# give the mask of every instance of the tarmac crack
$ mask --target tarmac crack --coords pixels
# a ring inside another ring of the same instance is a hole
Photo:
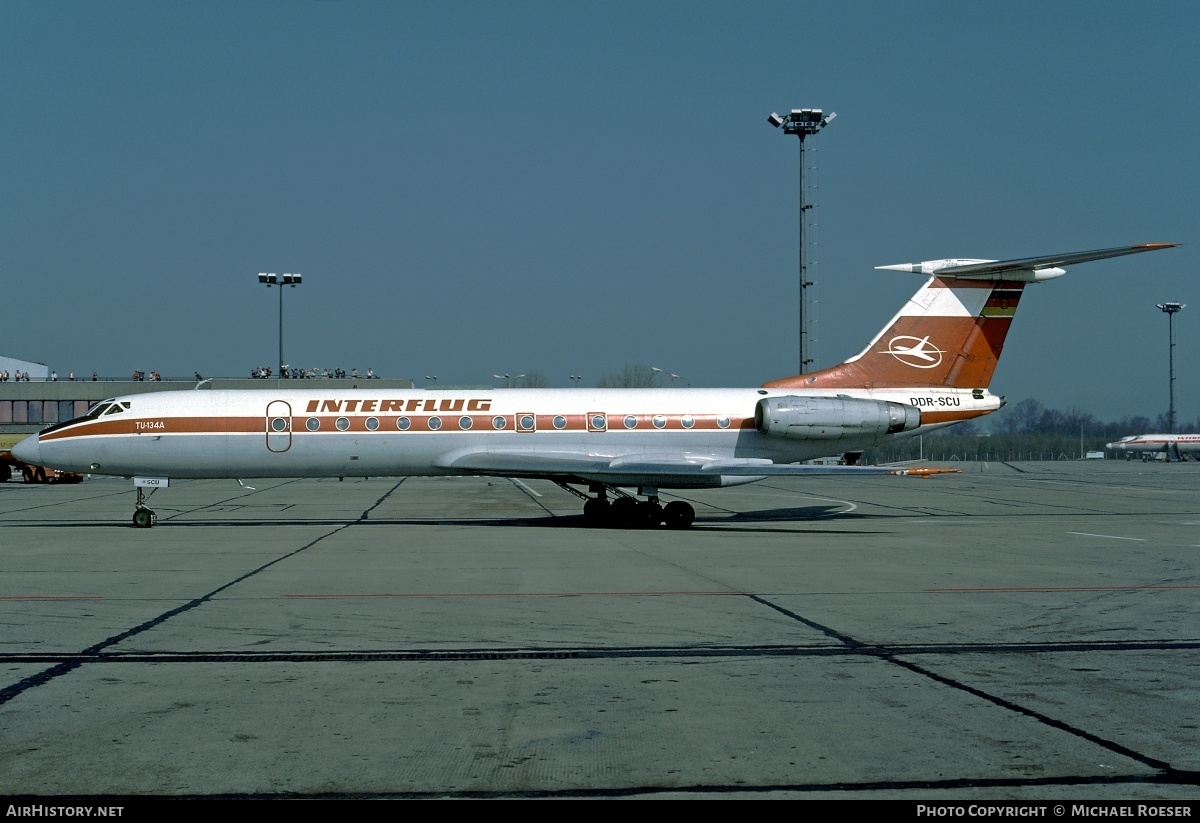
[[[187,651],[131,652],[113,651],[0,653],[0,664],[41,663],[45,664],[90,663],[121,664],[388,662],[415,662],[622,659],[789,657],[835,657],[858,656],[894,660],[919,656],[1086,653],[1200,650],[1200,640],[1179,641],[1108,641],[1053,643],[907,644],[767,645],[609,646],[537,648],[472,648],[448,650],[409,649],[356,650],[226,651]],[[931,672],[924,675],[936,678],[941,676]]]
[[[314,546],[362,521],[403,483],[402,478],[361,514],[357,520],[343,524],[293,550],[271,560],[245,573],[201,596],[193,599],[140,624],[90,646],[77,655],[68,658],[46,670],[21,680],[0,690],[0,705],[7,703],[28,691],[72,672],[81,666],[97,660],[105,650],[140,634],[160,626],[175,616],[188,612],[205,604],[221,593],[277,565],[310,549]]]
[[[1137,751],[1031,708],[990,693],[956,679],[938,673],[929,668],[902,658],[902,652],[886,652],[876,655],[881,659],[921,676],[991,703],[1006,710],[1020,714],[1052,728],[1075,736],[1167,775],[1176,773],[1171,764]],[[815,622],[756,595],[750,595],[751,599],[839,642],[852,649],[861,650],[870,646],[832,628]]]

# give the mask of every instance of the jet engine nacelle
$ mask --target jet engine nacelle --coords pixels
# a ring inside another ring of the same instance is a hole
[[[759,399],[755,409],[755,427],[761,433],[778,437],[821,440],[866,437],[896,433],[915,429],[920,425],[921,417],[919,409],[911,405],[892,402],[844,397],[814,397],[785,396]]]

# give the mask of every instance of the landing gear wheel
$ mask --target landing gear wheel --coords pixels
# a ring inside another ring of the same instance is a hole
[[[156,519],[155,514],[152,510],[141,508],[135,511],[132,518],[132,523],[135,528],[150,528],[154,523]]]
[[[586,519],[591,525],[604,525],[609,521],[611,514],[609,502],[605,499],[591,498],[585,502],[583,512]]]
[[[685,529],[690,527],[695,518],[695,509],[689,504],[682,501],[673,501],[667,504],[663,513],[665,521],[668,527],[674,529]]]
[[[657,528],[663,521],[664,512],[662,507],[658,502],[650,501],[643,501],[638,504],[638,514],[640,521],[639,525],[645,528]]]
[[[620,528],[632,528],[639,525],[638,500],[628,497],[621,497],[612,502],[610,510],[612,524]]]

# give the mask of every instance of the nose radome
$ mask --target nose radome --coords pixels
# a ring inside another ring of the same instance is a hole
[[[40,465],[40,447],[38,435],[34,434],[17,443],[11,450],[13,456],[17,459],[27,464],[36,465]]]

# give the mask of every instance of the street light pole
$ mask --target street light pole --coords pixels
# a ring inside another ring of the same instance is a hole
[[[302,275],[298,273],[286,273],[281,276],[274,273],[258,273],[258,279],[261,284],[265,284],[268,288],[279,286],[279,367],[278,378],[282,379],[284,375],[283,341],[283,285],[294,287],[302,282]]]
[[[817,284],[808,279],[807,262],[806,212],[813,207],[805,203],[805,138],[818,132],[836,117],[836,113],[832,112],[826,116],[821,109],[792,109],[788,115],[781,116],[773,112],[767,120],[776,128],[783,127],[784,133],[797,136],[800,142],[799,165],[799,274],[800,288],[799,311],[799,347],[800,373],[804,373],[812,361],[808,352],[808,323],[810,319],[807,307],[809,299],[808,288]]]
[[[1156,305],[1158,308],[1167,314],[1169,323],[1169,408],[1168,419],[1169,433],[1175,433],[1176,429],[1174,357],[1175,340],[1173,328],[1173,316],[1186,306],[1177,302],[1168,302]]]

